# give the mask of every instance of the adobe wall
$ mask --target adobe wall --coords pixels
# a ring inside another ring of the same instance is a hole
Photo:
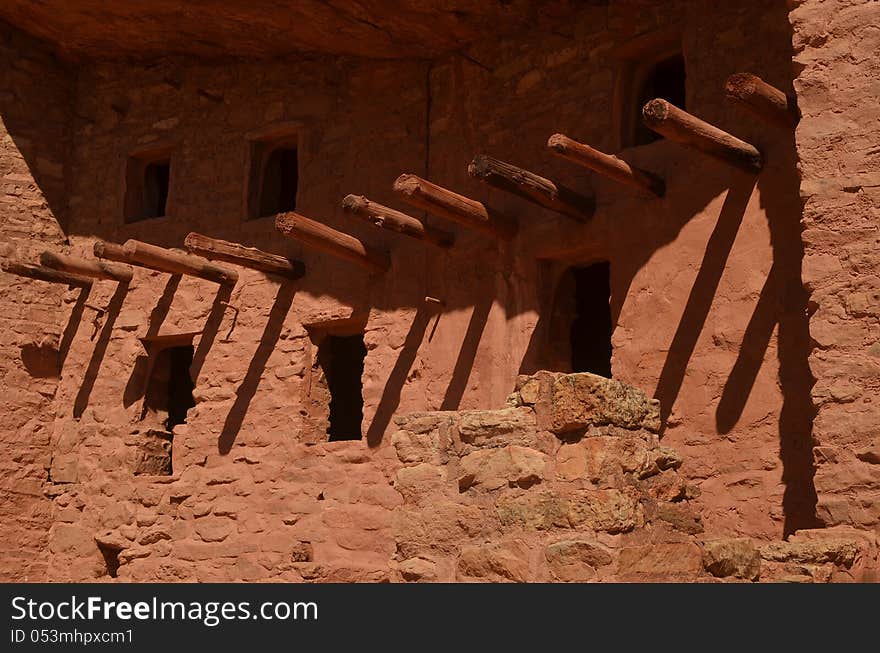
[[[0,271],[0,385],[3,389],[3,406],[0,412],[0,520],[3,524],[3,554],[0,558],[0,575],[5,581],[45,580],[47,534],[52,521],[52,503],[42,495],[49,461],[53,416],[52,400],[72,332],[63,330],[62,316],[70,311],[78,292],[68,293],[56,285],[32,283]],[[65,219],[67,146],[72,96],[71,72],[58,64],[47,48],[0,22],[0,234],[4,256],[17,252],[28,257],[44,247],[60,248],[64,239],[59,223]]]
[[[804,279],[811,293],[810,332],[815,345],[809,362],[817,381],[812,394],[818,410],[814,426],[818,516],[826,525],[845,524],[876,529],[880,519],[880,405],[877,400],[880,383],[880,278],[877,271],[880,215],[880,121],[875,100],[880,72],[880,3],[855,0],[807,1],[791,2],[798,77],[794,82],[803,116],[796,133],[802,179],[800,190],[804,203]]]
[[[542,367],[553,289],[566,266],[607,258],[612,263],[613,375],[660,399],[663,443],[682,453],[681,476],[701,490],[691,503],[706,538],[742,535],[767,541],[814,524],[806,298],[801,286],[798,184],[792,135],[764,126],[723,102],[723,82],[731,72],[752,71],[783,90],[791,89],[791,34],[785,9],[754,0],[740,3],[680,2],[620,2],[553,31],[485,45],[438,62],[377,62],[309,57],[257,62],[106,64],[83,66],[77,76],[75,142],[69,185],[70,253],[90,257],[95,237],[121,243],[130,237],[177,248],[190,230],[302,258],[308,267],[305,279],[290,285],[243,268],[231,294],[208,282],[137,269],[129,287],[98,282],[84,306],[54,400],[51,473],[55,512],[49,547],[53,581],[106,577],[107,565],[95,542],[120,559],[119,578],[129,580],[390,579],[389,560],[396,550],[393,516],[406,499],[395,487],[401,462],[389,443],[395,414],[419,411],[493,408],[502,404],[520,375]],[[559,131],[607,151],[617,151],[614,101],[620,49],[645,32],[680,27],[688,70],[688,110],[761,147],[768,165],[757,179],[669,143],[659,142],[626,152],[633,161],[666,177],[668,195],[655,200],[551,158],[543,143]],[[244,221],[249,140],[276,126],[299,128],[301,165],[298,211],[392,252],[393,270],[377,278],[277,236],[270,218]],[[444,222],[458,240],[448,253],[375,229],[343,214],[337,203],[352,192],[398,207],[390,183],[402,172],[412,172],[491,204],[519,222],[521,234],[506,245]],[[174,434],[172,477],[134,476],[149,423],[141,420],[149,359],[141,339],[193,333],[196,406]],[[364,442],[323,443],[326,414],[311,331],[365,324]],[[598,195],[596,218],[584,226],[479,185],[466,176],[466,163],[482,151]],[[169,218],[122,224],[125,159],[132,151],[158,144],[173,148]],[[444,300],[440,314],[422,301],[427,294]],[[67,313],[52,328],[66,328]]]

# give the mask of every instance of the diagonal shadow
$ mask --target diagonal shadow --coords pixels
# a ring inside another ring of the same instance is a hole
[[[383,435],[400,403],[401,392],[425,335],[431,316],[429,311],[423,303],[418,309],[394,366],[386,382],[381,399],[367,433],[367,440],[370,447],[378,446],[381,442]]]
[[[168,314],[181,279],[181,275],[172,275],[168,280],[161,296],[151,313],[148,322],[148,327],[145,338],[153,337],[157,335]],[[123,394],[123,405],[127,408],[142,397],[145,390],[151,363],[150,356],[146,354],[137,357]]]
[[[287,315],[291,307],[296,290],[293,285],[284,283],[280,286],[266,324],[262,337],[249,365],[246,375],[236,391],[236,398],[227,416],[218,440],[218,452],[223,455],[229,453],[239,433],[252,398],[254,397],[267,363],[279,339]]]
[[[105,315],[106,319],[95,345],[81,385],[74,401],[73,414],[74,418],[80,418],[88,404],[100,367],[112,334],[113,327],[128,291],[128,283],[119,283],[107,307]]]
[[[82,288],[77,298],[69,319],[61,338],[58,349],[58,367],[59,371],[62,369],[70,349],[71,345],[80,325],[85,306],[90,292],[90,288]]]
[[[446,391],[440,410],[457,410],[463,397],[475,359],[478,348],[493,302],[491,298],[475,306],[452,373],[452,377]]]
[[[716,410],[716,423],[717,433],[728,434],[739,420],[752,390],[777,323],[777,297],[779,276],[775,263],[769,273],[761,292],[753,313],[745,330],[736,361],[726,383]]]
[[[193,355],[193,359],[190,370],[192,379],[197,382],[201,369],[218,333],[224,317],[227,304],[232,294],[233,286],[229,285],[220,285],[199,339],[199,343]]]
[[[678,395],[692,355],[704,325],[751,195],[756,182],[753,177],[746,181],[740,181],[731,187],[727,194],[715,227],[710,237],[697,275],[662,369],[654,395],[661,403],[661,435],[665,428],[665,424]]]

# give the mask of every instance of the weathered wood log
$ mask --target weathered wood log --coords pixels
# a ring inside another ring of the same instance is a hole
[[[794,99],[775,87],[765,82],[759,77],[750,73],[736,73],[727,78],[725,85],[726,98],[730,101],[739,104],[754,115],[772,124],[786,128],[793,128],[799,120],[798,110]]]
[[[268,273],[274,274],[295,280],[301,278],[305,273],[305,266],[301,261],[274,254],[268,253],[258,249],[219,239],[212,238],[191,231],[185,238],[184,245],[188,251],[211,260],[219,260]]]
[[[470,175],[494,187],[510,192],[530,201],[579,221],[585,221],[593,215],[595,208],[595,201],[590,197],[584,196],[566,187],[538,175],[485,155],[477,155],[467,168]]]
[[[636,168],[617,156],[604,153],[589,146],[574,140],[562,134],[554,134],[548,139],[547,146],[554,153],[564,158],[619,182],[645,190],[661,197],[665,194],[665,183],[661,178],[649,172]]]
[[[220,284],[233,285],[238,279],[238,272],[232,269],[215,264],[204,258],[131,239],[123,245],[123,253],[132,264],[172,274],[183,274],[200,278]]]
[[[43,266],[81,276],[118,281],[126,284],[132,280],[133,272],[130,266],[101,261],[94,261],[60,254],[48,251],[43,251],[40,256],[40,262]]]
[[[646,126],[671,140],[687,147],[693,148],[745,171],[753,173],[760,171],[763,165],[762,155],[757,148],[686,112],[663,99],[654,99],[645,104],[642,111],[643,120]]]
[[[357,264],[373,272],[381,273],[387,271],[392,263],[386,253],[370,248],[353,236],[336,230],[294,212],[277,214],[275,221],[276,229],[286,236],[296,239],[311,247]]]
[[[390,229],[419,240],[423,240],[439,247],[448,248],[454,243],[454,236],[450,233],[424,224],[416,218],[363,197],[349,194],[342,201],[342,206],[344,210],[365,220],[377,226]]]
[[[123,250],[123,246],[115,243],[111,243],[99,240],[94,243],[93,250],[94,255],[98,258],[126,263],[130,263],[128,257]]]
[[[72,274],[43,266],[30,264],[16,261],[3,261],[0,267],[3,271],[20,276],[52,283],[60,283],[70,286],[86,288],[91,287],[93,283],[92,279],[78,275]]]
[[[403,174],[394,181],[393,190],[400,195],[402,199],[411,205],[462,225],[479,230],[493,237],[509,240],[515,236],[517,231],[516,223],[487,208],[484,204],[458,194],[412,174]]]

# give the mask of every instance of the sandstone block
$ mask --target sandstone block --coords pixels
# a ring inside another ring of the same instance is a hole
[[[760,575],[761,565],[761,556],[753,541],[747,538],[732,538],[708,541],[703,544],[703,564],[706,570],[716,577],[733,577],[756,581]]]
[[[595,577],[597,568],[612,563],[612,557],[608,551],[598,543],[587,540],[564,540],[547,545],[545,549],[545,558],[551,573],[554,578],[561,581],[578,582],[586,581]]]
[[[291,561],[296,562],[311,562],[314,558],[313,548],[311,542],[299,541],[293,544],[290,557]]]
[[[462,549],[457,568],[459,579],[473,579],[492,582],[525,582],[530,579],[529,566],[529,550],[524,543],[517,541],[466,547]]]
[[[435,582],[437,579],[437,571],[436,564],[431,560],[421,557],[415,557],[403,561],[398,565],[398,569],[403,579],[408,582]]]
[[[692,543],[667,543],[625,548],[621,550],[618,559],[618,573],[624,577],[640,576],[654,578],[692,577],[698,575],[702,568],[702,554],[699,547]]]
[[[396,475],[394,487],[403,496],[405,501],[412,501],[417,502],[423,498],[435,498],[439,495],[448,494],[449,490],[445,467],[421,463],[416,465],[399,469]]]
[[[647,397],[639,390],[618,381],[587,373],[561,375],[554,381],[550,423],[552,432],[564,433],[596,425],[614,425],[629,429],[644,428],[655,433],[660,427],[659,401]]]
[[[437,500],[431,504],[419,509],[402,508],[395,511],[392,520],[393,533],[398,554],[405,558],[416,557],[421,554],[434,551],[449,554],[456,553],[462,542],[489,534],[498,522],[477,506],[441,500]]]
[[[504,497],[497,502],[496,507],[499,518],[504,526],[543,530],[554,528],[571,528],[618,533],[630,531],[642,522],[639,504],[634,498],[615,489],[599,489],[568,492],[550,491],[532,491],[517,497]]]
[[[438,431],[429,431],[425,433],[418,433],[403,430],[395,432],[390,439],[400,461],[406,464],[421,463],[430,463],[435,464],[439,462],[440,444],[440,436]]]
[[[509,486],[527,488],[541,482],[544,477],[547,464],[547,456],[539,451],[525,447],[513,445],[500,449],[477,450],[461,458],[461,464],[464,475],[459,479],[459,489],[477,488],[490,491]]]
[[[458,413],[458,429],[462,442],[479,446],[493,446],[504,445],[512,443],[527,444],[533,441],[536,436],[537,426],[534,412],[527,408],[508,408],[497,410],[486,410],[462,411]]]

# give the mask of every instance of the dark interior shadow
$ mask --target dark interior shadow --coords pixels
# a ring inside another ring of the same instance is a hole
[[[431,313],[423,303],[418,309],[394,366],[386,382],[383,393],[372,421],[367,431],[367,441],[369,446],[374,447],[380,445],[383,435],[399,405],[401,393],[425,335],[431,317]]]
[[[490,298],[475,304],[453,371],[451,379],[441,404],[440,410],[457,410],[467,387],[468,382],[482,335],[494,300]]]
[[[181,279],[181,275],[171,275],[168,280],[164,289],[149,317],[148,326],[145,338],[155,337],[158,333],[168,314]],[[145,391],[148,375],[150,371],[151,363],[149,353],[137,357],[123,394],[123,405],[127,408],[142,397]]]
[[[119,283],[107,306],[104,316],[105,321],[98,337],[86,370],[84,378],[74,401],[73,414],[74,418],[80,418],[87,406],[113,331],[113,327],[128,291],[128,283]]]
[[[199,343],[194,353],[191,368],[191,376],[193,380],[197,381],[202,367],[220,329],[226,310],[226,306],[232,294],[233,286],[229,285],[220,285],[200,336]]]
[[[665,360],[654,395],[661,403],[661,433],[678,395],[691,358],[709,312],[756,181],[753,177],[745,178],[739,174],[737,180],[728,191],[715,227],[710,237],[698,272]]]
[[[90,292],[90,288],[82,288],[76,300],[72,311],[59,343],[58,350],[58,365],[59,371],[62,370],[74,338],[77,332],[81,322],[85,306]]]
[[[281,284],[272,307],[260,342],[252,358],[245,376],[236,391],[236,398],[227,416],[218,440],[218,452],[223,455],[229,453],[239,433],[251,401],[256,392],[267,363],[279,339],[287,315],[292,304],[296,289],[293,284]]]

